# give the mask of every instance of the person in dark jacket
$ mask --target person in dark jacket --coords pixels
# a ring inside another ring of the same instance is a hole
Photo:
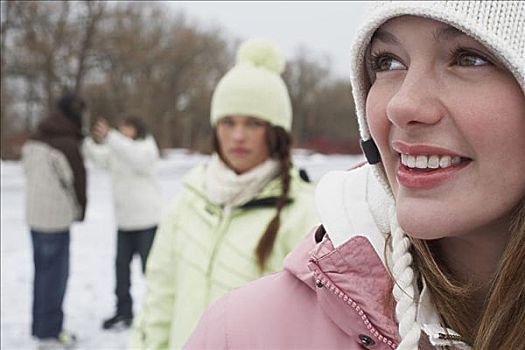
[[[66,289],[69,270],[69,253],[70,229],[73,222],[83,220],[86,207],[86,172],[80,147],[83,138],[82,131],[82,116],[86,106],[81,98],[72,94],[65,94],[58,100],[54,111],[38,125],[37,130],[24,145],[22,151],[22,158],[27,180],[26,185],[26,220],[30,230],[33,247],[34,273],[32,319],[32,335],[37,338],[38,348],[69,348],[75,341],[75,336],[63,330],[63,315],[62,305]]]

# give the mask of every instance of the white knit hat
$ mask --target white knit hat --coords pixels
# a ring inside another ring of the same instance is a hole
[[[283,127],[286,131],[291,131],[292,117],[291,103],[287,88],[280,75],[284,71],[285,63],[280,51],[270,41],[263,39],[252,39],[243,43],[238,50],[236,65],[220,80],[213,94],[211,106],[211,124],[215,125],[218,120],[229,115],[244,115],[256,117],[267,121],[273,125]]]
[[[351,55],[351,80],[362,141],[370,141],[371,137],[365,113],[365,102],[371,84],[366,73],[365,54],[374,33],[382,24],[392,18],[404,15],[411,15],[429,18],[449,24],[477,40],[489,49],[515,77],[525,94],[525,1],[491,1],[385,1],[374,4],[355,39]],[[417,349],[420,332],[420,327],[416,319],[415,290],[411,265],[412,259],[409,251],[410,243],[406,235],[397,222],[394,201],[391,196],[392,204],[390,210],[390,229],[392,236],[392,271],[396,281],[393,292],[397,302],[396,313],[399,324],[399,331],[403,340],[397,349]],[[374,166],[376,175],[389,194],[392,195],[382,164],[377,162]]]

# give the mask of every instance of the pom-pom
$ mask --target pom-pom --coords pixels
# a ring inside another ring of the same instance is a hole
[[[237,53],[237,63],[248,63],[259,67],[263,67],[280,75],[284,71],[285,63],[283,56],[277,47],[275,47],[273,43],[265,39],[251,39],[244,42],[240,47]]]

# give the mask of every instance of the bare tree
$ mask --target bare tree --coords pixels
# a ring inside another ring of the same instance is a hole
[[[113,122],[124,114],[138,114],[146,119],[161,147],[181,147],[208,151],[212,132],[209,122],[211,96],[218,81],[234,63],[234,54],[239,42],[224,35],[220,27],[207,28],[190,20],[182,13],[170,15],[162,2],[149,2],[59,1],[47,2],[3,1],[2,6],[2,72],[1,86],[2,158],[5,154],[5,135],[20,129],[31,130],[35,125],[35,121],[51,108],[56,96],[65,89],[76,91],[86,97],[92,117],[105,116]],[[296,144],[306,147],[316,147],[315,142],[322,138],[341,143],[356,139],[357,127],[352,123],[353,105],[348,84],[334,80],[330,76],[329,61],[313,54],[305,47],[299,49],[288,63],[284,78],[289,88],[294,112],[293,134]]]
[[[9,79],[22,81],[25,86],[23,90],[37,91],[37,97],[46,109],[50,108],[58,93],[67,88],[79,91],[86,71],[86,59],[90,52],[93,37],[96,31],[96,27],[103,13],[104,3],[85,1],[78,3],[71,3],[67,1],[53,2],[37,2],[9,1],[10,5],[9,17],[13,25],[12,35],[3,34],[3,39],[11,45],[3,52],[6,57],[6,74]],[[34,93],[26,93],[26,96],[34,96]]]
[[[87,65],[88,58],[92,50],[93,42],[97,32],[97,27],[103,16],[105,8],[105,3],[98,1],[84,1],[83,3],[86,8],[87,14],[83,19],[83,39],[79,48],[77,70],[75,76],[75,80],[74,91],[80,94],[84,77],[88,68]]]
[[[294,139],[301,144],[309,138],[309,130],[315,130],[315,126],[317,118],[316,112],[314,107],[317,102],[320,91],[329,81],[330,73],[327,62],[320,63],[318,59],[304,47],[300,47],[292,59],[288,62],[284,77],[289,88],[294,116],[293,127],[293,133]]]
[[[1,35],[0,50],[1,54],[0,77],[0,132],[1,144],[0,146],[3,151],[7,146],[6,141],[6,137],[10,128],[7,122],[7,114],[8,110],[7,106],[11,104],[11,99],[5,83],[5,69],[6,65],[4,52],[6,47],[6,34],[10,31],[12,14],[11,16],[12,8],[12,4],[7,1],[1,2]]]
[[[180,14],[170,23],[163,9],[154,4],[143,4],[127,3],[113,9],[113,13],[104,26],[106,41],[101,45],[100,58],[100,66],[105,78],[103,84],[113,102],[111,114],[116,115],[132,109],[148,118],[162,147],[193,147],[193,135],[200,120],[207,118],[201,114],[189,115],[194,106],[208,105],[209,101],[199,100],[209,93],[210,88],[224,71],[227,45],[226,40],[221,37],[220,30],[206,31],[189,22],[183,14]]]

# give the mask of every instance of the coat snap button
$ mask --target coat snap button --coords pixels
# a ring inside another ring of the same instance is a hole
[[[318,278],[315,282],[315,284],[318,288],[322,288],[324,286],[322,281],[319,279]]]
[[[360,343],[365,346],[367,347],[372,346],[375,344],[375,341],[370,337],[366,335],[361,334],[360,336],[359,334]]]

